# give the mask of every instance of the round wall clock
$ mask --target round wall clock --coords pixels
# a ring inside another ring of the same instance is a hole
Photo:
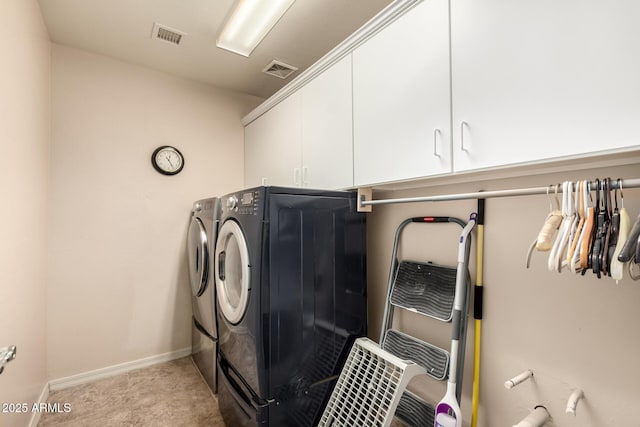
[[[181,152],[173,146],[161,146],[155,149],[151,157],[151,161],[154,168],[160,173],[166,175],[176,175],[184,168],[184,158]]]

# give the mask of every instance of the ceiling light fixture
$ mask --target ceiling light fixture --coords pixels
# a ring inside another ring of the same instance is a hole
[[[296,0],[238,0],[235,7],[228,17],[216,41],[216,45],[223,49],[248,57],[256,47],[295,1]]]

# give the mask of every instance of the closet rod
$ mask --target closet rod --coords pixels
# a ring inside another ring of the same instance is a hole
[[[518,189],[487,191],[453,194],[430,196],[392,199],[366,200],[364,195],[360,195],[360,207],[389,204],[446,201],[470,199],[508,197],[547,194],[547,190],[551,195],[555,191],[551,185],[544,187],[535,187]],[[622,185],[623,191],[627,188],[635,188],[640,187],[640,178],[638,179],[628,179],[622,180]],[[612,179],[611,184],[611,189],[618,189],[618,184],[617,180]],[[562,192],[561,185],[557,192]],[[590,184],[595,187],[595,181]]]

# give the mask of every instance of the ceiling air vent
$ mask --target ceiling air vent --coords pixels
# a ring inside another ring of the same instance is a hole
[[[174,45],[179,45],[183,37],[186,36],[186,33],[174,29],[157,23],[154,23],[152,35],[152,39],[158,39]]]
[[[262,70],[264,73],[272,75],[282,79],[284,79],[297,70],[298,68],[282,62],[281,61],[273,60]]]

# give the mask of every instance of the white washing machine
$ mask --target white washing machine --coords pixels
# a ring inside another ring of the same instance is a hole
[[[194,201],[187,239],[187,249],[192,299],[193,320],[192,327],[192,357],[202,375],[213,392],[217,392],[217,364],[218,336],[216,314],[216,301],[213,262],[219,219],[219,208],[218,199],[212,198]]]

